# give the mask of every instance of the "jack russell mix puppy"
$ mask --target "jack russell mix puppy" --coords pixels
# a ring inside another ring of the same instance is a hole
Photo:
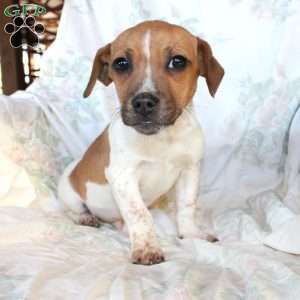
[[[205,77],[210,94],[214,96],[224,74],[224,70],[215,58],[209,45],[206,41],[194,36],[182,27],[159,21],[147,21],[130,28],[119,35],[114,41],[97,51],[89,81],[83,96],[89,96],[98,78],[106,86],[114,82],[120,102],[120,110],[109,126],[104,131],[89,147],[81,159],[68,166],[60,180],[58,188],[58,195],[77,222],[84,225],[98,225],[99,220],[111,223],[122,220],[126,223],[132,247],[132,262],[142,264],[154,264],[164,261],[164,256],[155,233],[152,216],[148,209],[159,197],[167,193],[174,187],[177,207],[177,226],[179,237],[195,237],[209,240],[211,236],[200,231],[195,222],[196,201],[199,184],[199,163],[203,153],[203,138],[201,129],[192,108],[192,99],[197,86],[198,75]]]

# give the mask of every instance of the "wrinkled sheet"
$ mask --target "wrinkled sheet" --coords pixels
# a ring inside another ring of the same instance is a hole
[[[42,76],[24,92],[18,92],[9,97],[0,97],[0,236],[0,299],[231,299],[300,299],[300,256],[285,253],[295,251],[299,241],[294,233],[300,230],[295,225],[300,213],[300,70],[298,64],[300,57],[300,4],[298,0],[204,1],[154,1],[96,1],[70,0],[65,3],[57,38],[43,57]],[[212,244],[199,240],[178,240],[165,226],[173,221],[164,214],[173,212],[172,203],[164,203],[162,217],[155,220],[167,261],[155,266],[138,266],[129,263],[129,243],[126,233],[119,232],[107,225],[97,229],[75,225],[62,214],[60,204],[56,199],[56,186],[59,175],[68,163],[81,155],[88,145],[104,128],[117,108],[114,86],[106,88],[98,84],[90,98],[83,100],[81,96],[89,75],[92,59],[97,49],[109,42],[122,30],[145,19],[157,18],[180,24],[210,42],[216,56],[225,68],[226,74],[215,99],[210,98],[204,80],[200,78],[194,105],[204,132],[206,148],[201,170],[198,221],[218,236],[220,242]],[[282,252],[263,245],[267,243]]]
[[[161,241],[168,260],[163,264],[148,266],[133,265],[128,262],[129,250],[130,245],[126,236],[106,226],[99,229],[75,225],[61,217],[46,217],[38,211],[22,208],[2,208],[0,212],[0,269],[1,273],[0,282],[1,299],[98,299],[129,300],[148,299],[268,299],[298,299],[300,292],[300,262],[297,257],[268,249],[261,246],[250,245],[245,243],[228,243],[214,244],[194,239],[179,240],[173,237],[164,237]]]

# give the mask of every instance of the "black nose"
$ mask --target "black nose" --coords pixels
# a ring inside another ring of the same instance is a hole
[[[157,97],[150,93],[141,93],[137,95],[132,99],[132,105],[135,112],[142,115],[146,116],[152,113],[156,108],[158,103],[159,103],[159,99]]]

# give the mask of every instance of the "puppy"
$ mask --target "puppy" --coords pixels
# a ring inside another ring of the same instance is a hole
[[[148,21],[139,24],[123,32],[112,42],[97,51],[89,81],[83,96],[89,96],[97,79],[106,86],[114,82],[120,103],[120,112],[106,129],[90,146],[81,159],[68,166],[60,180],[58,188],[58,195],[77,222],[81,224],[98,226],[99,220],[112,223],[122,219],[127,225],[132,248],[131,256],[132,262],[146,265],[163,262],[164,256],[156,237],[152,218],[148,209],[154,201],[174,188],[177,211],[177,228],[180,237],[194,237],[206,239],[211,238],[197,228],[195,220],[196,201],[199,184],[199,164],[203,151],[203,138],[201,128],[192,109],[192,99],[195,92],[199,75],[205,78],[210,94],[214,96],[224,74],[224,70],[215,58],[209,45],[206,41],[194,36],[182,27],[159,21]]]

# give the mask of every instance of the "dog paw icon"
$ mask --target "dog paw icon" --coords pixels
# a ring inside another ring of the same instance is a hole
[[[6,33],[11,34],[10,39],[10,43],[12,47],[16,48],[21,47],[24,43],[34,48],[38,45],[39,41],[38,34],[44,32],[44,26],[40,23],[36,23],[34,17],[30,16],[24,17],[18,16],[13,19],[12,23],[8,23],[5,25],[4,30]],[[26,37],[26,39],[23,38]]]

